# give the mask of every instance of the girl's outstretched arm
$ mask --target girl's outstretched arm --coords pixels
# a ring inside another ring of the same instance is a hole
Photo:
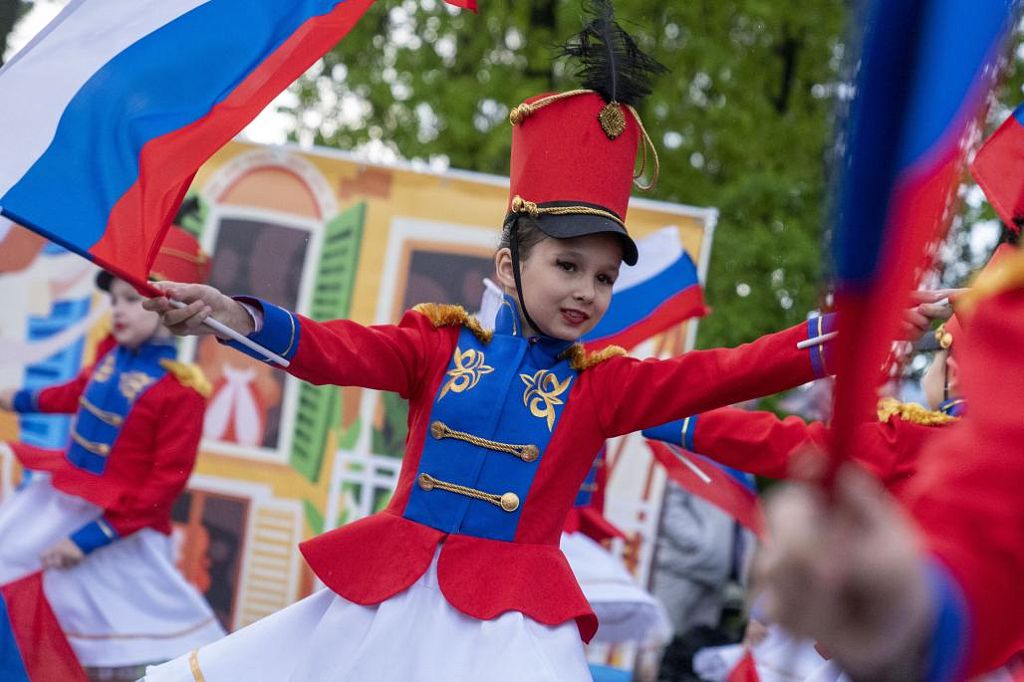
[[[160,287],[168,296],[187,304],[183,309],[172,308],[167,298],[150,299],[143,306],[161,313],[163,323],[173,332],[181,335],[211,333],[201,322],[211,316],[290,361],[289,373],[309,383],[355,386],[396,392],[410,398],[428,370],[426,358],[438,348],[441,334],[423,314],[407,312],[398,325],[365,326],[348,320],[318,322],[260,299],[241,297],[233,300],[210,286],[160,283]],[[261,361],[268,361],[233,340],[227,344]]]
[[[798,342],[819,337],[834,330],[834,316],[827,315],[735,348],[694,351],[667,360],[649,359],[644,361],[625,357],[613,358],[594,368],[594,388],[602,394],[595,399],[602,426],[609,437],[647,428],[745,400],[773,394],[825,376],[830,372],[830,342],[817,343],[805,349],[797,349]]]

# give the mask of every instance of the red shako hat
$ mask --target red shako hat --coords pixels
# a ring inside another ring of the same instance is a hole
[[[150,279],[188,283],[205,283],[209,275],[211,264],[209,256],[202,250],[196,238],[180,226],[172,225],[166,234],[150,271]],[[108,291],[114,276],[105,270],[96,274],[96,286],[102,290]]]
[[[650,77],[666,69],[641,51],[633,39],[616,22],[610,0],[589,3],[592,20],[563,49],[563,54],[578,59],[582,89],[531,97],[511,110],[509,121],[513,124],[509,202],[507,208],[506,229],[513,227],[518,218],[527,215],[534,219],[539,229],[552,238],[567,238],[599,233],[613,233],[621,238],[625,263],[635,265],[638,249],[626,230],[625,219],[631,188],[645,171],[649,155],[652,160],[651,183],[637,186],[649,190],[656,180],[658,167],[657,154],[633,105],[650,92]],[[635,161],[642,141],[642,154],[639,172]]]

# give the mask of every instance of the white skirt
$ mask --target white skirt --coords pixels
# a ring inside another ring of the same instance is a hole
[[[237,680],[277,682],[476,682],[483,680],[502,682],[591,682],[577,626],[573,620],[553,627],[538,623],[519,612],[507,612],[492,620],[478,620],[463,614],[447,603],[437,584],[437,553],[428,571],[410,588],[375,606],[357,605],[325,589],[189,655],[147,670],[146,682],[233,682]]]
[[[23,487],[7,496],[0,505],[0,584],[4,584],[41,569],[40,554],[90,521],[100,517],[101,511],[98,507],[79,497],[64,494],[53,488],[49,481],[49,474],[34,473]]]
[[[81,665],[92,667],[123,667],[171,659],[191,649],[221,638],[224,632],[204,598],[174,567],[170,538],[152,529],[143,529],[93,552],[74,568],[47,570],[43,579],[44,592]],[[38,554],[103,513],[96,505],[54,489],[46,476],[39,476],[0,506],[0,571],[4,583],[40,568]]]
[[[660,601],[641,587],[619,559],[589,537],[580,533],[562,533],[561,547],[587,599],[598,618],[599,626],[592,642],[612,644],[630,642],[651,645],[662,645],[671,639],[672,627],[664,608]]]

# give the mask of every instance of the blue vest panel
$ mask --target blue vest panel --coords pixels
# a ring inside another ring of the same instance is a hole
[[[73,465],[95,474],[102,474],[123,425],[135,401],[165,375],[167,371],[159,362],[164,359],[172,359],[177,355],[173,342],[160,340],[144,344],[134,351],[118,346],[107,353],[97,365],[79,401],[79,407],[71,433],[71,440],[66,456]]]
[[[572,344],[543,338],[527,339],[510,333],[496,333],[490,343],[484,343],[464,327],[435,400],[419,466],[404,516],[442,531],[505,541],[513,540],[536,472],[568,399],[577,374],[560,354]],[[499,315],[498,332],[503,324]]]

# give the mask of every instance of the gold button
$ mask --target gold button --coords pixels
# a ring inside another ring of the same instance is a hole
[[[536,445],[531,444],[524,446],[521,450],[521,459],[526,462],[534,462],[539,456],[539,450]]]
[[[520,504],[520,499],[514,492],[507,492],[501,496],[500,501],[501,508],[507,512],[513,512],[517,510]]]
[[[434,487],[434,479],[429,475],[425,473],[421,473],[417,478],[417,481],[420,488],[425,491],[431,491]]]
[[[440,421],[433,421],[430,427],[430,432],[433,438],[437,439],[441,439],[445,436],[446,426]]]

